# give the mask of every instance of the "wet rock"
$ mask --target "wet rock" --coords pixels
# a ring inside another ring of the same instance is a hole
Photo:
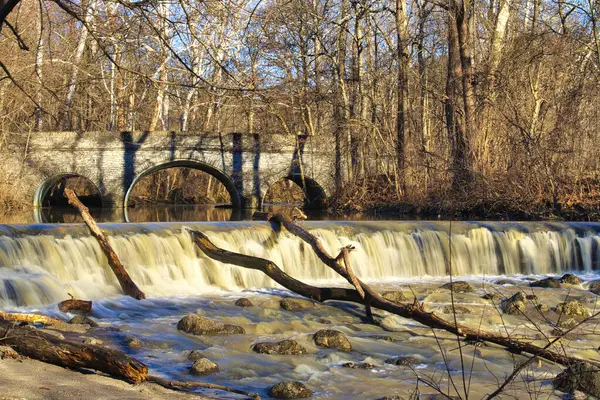
[[[444,289],[451,290],[457,293],[470,293],[475,291],[474,287],[469,283],[464,281],[455,281],[457,282],[447,283],[441,286],[440,288]]]
[[[566,284],[575,285],[579,285],[583,282],[580,278],[575,275],[571,274],[565,274],[560,278],[560,282]]]
[[[397,303],[408,301],[407,297],[405,296],[403,292],[399,291],[389,291],[382,293],[382,297],[392,302]]]
[[[526,299],[532,301],[536,301],[538,300],[538,296],[534,294],[528,294],[530,295],[526,295]]]
[[[132,336],[129,336],[124,339],[125,344],[130,348],[134,348],[135,349],[143,347],[143,342],[136,338]]]
[[[598,295],[599,293],[600,295],[600,281],[591,281],[589,285],[588,290],[593,293]]]
[[[573,394],[577,391],[581,391],[591,396],[600,397],[600,373],[597,368],[582,361],[570,366],[553,379],[553,385],[555,389],[568,393]]]
[[[93,345],[102,345],[103,343],[103,341],[95,338],[91,338],[85,338],[83,342],[84,344]]]
[[[373,364],[366,362],[361,363],[347,362],[342,365],[342,367],[346,368],[357,369],[372,369],[374,368]]]
[[[314,334],[313,338],[316,345],[323,347],[332,348],[342,351],[352,351],[352,346],[346,336],[341,332],[335,330],[325,329],[324,330],[320,330]]]
[[[498,279],[500,280],[496,280],[494,283],[498,285],[518,285],[518,282],[513,280],[507,279]]]
[[[219,372],[219,368],[217,364],[211,361],[207,358],[200,358],[194,362],[190,369],[190,373],[194,375],[207,375],[212,373]]]
[[[319,318],[317,321],[318,323],[323,324],[329,325],[332,324],[332,321],[329,320],[324,318]]]
[[[62,332],[75,333],[83,334],[88,332],[90,328],[90,325],[84,324],[74,324],[63,322],[56,324],[52,325],[48,325],[45,329],[54,330]]]
[[[198,350],[193,350],[188,354],[187,359],[192,361],[196,361],[203,358],[207,358]]]
[[[314,308],[314,303],[306,300],[301,300],[295,299],[285,298],[280,301],[280,305],[282,309],[289,311],[293,311],[304,310]]]
[[[65,338],[63,334],[57,331],[43,328],[40,328],[40,332],[41,331],[52,336],[57,338],[61,340],[64,340]]]
[[[399,339],[393,338],[392,336],[382,335],[380,336],[373,336],[370,338],[374,339],[387,341],[392,342],[396,342],[401,340]]]
[[[553,277],[550,277],[543,279],[532,282],[529,286],[531,287],[552,288],[561,288],[561,284],[559,280]]]
[[[239,326],[218,323],[205,317],[194,314],[188,314],[179,321],[177,325],[177,329],[195,335],[218,335],[241,334],[245,334],[245,329]]]
[[[306,398],[313,396],[313,392],[300,382],[294,381],[287,381],[285,382],[281,382],[273,386],[269,391],[269,396],[275,398],[283,399]]]
[[[95,321],[88,317],[83,315],[75,315],[69,322],[69,324],[89,325],[91,327],[98,327],[99,325]]]
[[[389,358],[385,360],[386,365],[387,364],[391,364],[399,366],[405,366],[418,364],[422,362],[421,360],[413,356],[396,356],[398,357]]]
[[[237,300],[236,299],[235,306],[242,307],[252,307],[253,305],[253,304],[249,299],[245,298],[241,298]]]
[[[307,352],[305,348],[299,344],[294,340],[287,339],[279,342],[266,342],[258,343],[253,346],[253,351],[262,354],[296,355],[304,354]]]
[[[503,297],[501,294],[497,293],[487,293],[482,296],[483,299],[490,300],[495,303],[500,301],[504,298]]]
[[[355,332],[358,332],[362,330],[360,328],[356,326],[351,324],[348,324],[344,326],[351,330]]]
[[[0,346],[0,360],[9,359],[21,360],[22,358],[15,350],[8,346]]]
[[[502,306],[504,314],[514,315],[518,315],[522,313],[526,308],[526,297],[522,292],[517,292],[511,297],[503,302]]]
[[[551,309],[550,308],[548,305],[544,304],[537,304],[535,308],[541,312],[547,312]]]
[[[590,316],[589,310],[578,300],[574,300],[563,303],[558,304],[556,308],[557,313],[563,314],[565,315],[586,318]]]
[[[456,305],[455,305],[453,309],[452,305],[447,305],[442,308],[442,313],[447,314],[451,314],[456,313],[457,315],[460,314],[468,314],[472,312],[470,309],[464,306]]]
[[[574,327],[576,324],[577,326],[577,321],[575,319],[571,318],[567,318],[565,319],[561,319],[558,323],[557,325],[562,328],[566,328],[568,329]]]
[[[404,400],[404,398],[398,395],[394,395],[392,396],[385,396],[377,400]]]

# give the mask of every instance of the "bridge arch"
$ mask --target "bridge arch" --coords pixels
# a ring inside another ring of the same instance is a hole
[[[84,174],[75,172],[62,172],[43,178],[36,186],[33,195],[33,206],[36,208],[44,207],[44,200],[52,189],[63,179],[76,178],[82,178],[87,182],[85,183],[92,187],[97,195],[100,202],[100,206],[104,206],[106,203],[103,194],[95,182],[89,177]]]
[[[309,208],[322,209],[327,207],[327,199],[328,197],[325,189],[318,182],[311,178],[305,176],[303,180],[300,175],[288,175],[278,179],[272,179],[267,182],[267,188],[262,195],[261,204],[263,204],[269,188],[274,184],[282,180],[290,180],[300,187],[300,189],[304,192],[305,200],[305,206]]]
[[[231,198],[232,208],[242,208],[243,202],[241,193],[239,192],[230,176],[219,169],[205,162],[191,159],[181,159],[162,162],[148,166],[143,166],[140,173],[136,175],[127,189],[123,201],[123,207],[126,209],[131,194],[136,184],[144,177],[154,172],[165,169],[177,167],[184,167],[199,170],[207,173],[213,176],[223,184],[227,190]]]

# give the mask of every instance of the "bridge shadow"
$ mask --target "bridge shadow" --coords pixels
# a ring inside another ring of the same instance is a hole
[[[150,133],[149,131],[144,131],[136,142],[134,141],[132,132],[121,132],[121,139],[124,145],[125,152],[124,153],[124,164],[122,189],[125,194],[133,184],[135,177],[135,164],[136,154],[148,137]],[[174,146],[173,148],[173,155],[174,153]]]

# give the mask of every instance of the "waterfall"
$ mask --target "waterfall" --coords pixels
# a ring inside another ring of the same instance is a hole
[[[561,273],[567,271],[589,273],[600,269],[600,224],[584,223],[507,223],[443,222],[323,222],[305,222],[305,227],[320,239],[330,254],[336,254],[342,246],[351,244],[357,249],[351,253],[352,264],[356,274],[363,279],[372,280],[444,276],[451,272],[456,276],[486,276],[532,274],[537,275]],[[194,246],[184,226],[204,231],[219,247],[272,260],[291,276],[310,282],[342,282],[332,271],[324,267],[307,245],[285,231],[276,235],[268,224],[259,222],[234,223],[144,224],[105,224],[100,227],[108,232],[109,240],[135,282],[150,296],[179,296],[226,290],[271,287],[276,285],[261,272],[225,265],[208,258]],[[50,304],[65,299],[68,292],[79,298],[98,299],[121,294],[118,283],[96,241],[79,225],[6,226],[0,226],[0,307],[31,306]]]

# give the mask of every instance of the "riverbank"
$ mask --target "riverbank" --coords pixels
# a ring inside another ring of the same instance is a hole
[[[190,399],[201,400],[210,398],[166,389],[153,383],[146,383],[135,385],[97,373],[84,373],[70,370],[35,360],[25,358],[20,360],[8,359],[0,360],[0,400],[15,400],[19,399],[36,400],[74,400],[89,399],[118,400],[124,399],[133,400],[186,400]]]

